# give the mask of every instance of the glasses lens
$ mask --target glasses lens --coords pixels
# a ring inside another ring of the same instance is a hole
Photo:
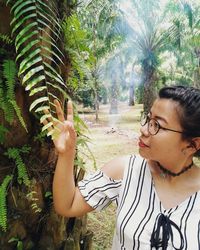
[[[142,113],[140,120],[141,127],[142,126],[144,126],[147,122],[147,115],[144,113]]]
[[[155,120],[154,119],[150,119],[149,123],[148,124],[148,129],[150,134],[153,135],[157,134],[159,130],[160,126],[159,128],[159,123]]]

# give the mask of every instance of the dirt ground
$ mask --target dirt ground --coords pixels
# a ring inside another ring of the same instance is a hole
[[[136,153],[138,152],[137,144],[139,132],[139,120],[142,109],[142,105],[136,105],[132,107],[128,106],[127,103],[119,103],[118,110],[118,114],[109,115],[109,105],[101,105],[99,112],[99,120],[97,123],[95,120],[95,116],[94,112],[89,112],[85,109],[85,113],[81,114],[81,117],[89,127],[89,131],[88,135],[92,142],[88,144],[94,156],[96,163],[96,168],[101,168],[103,165],[105,163],[117,156]],[[93,212],[88,215],[88,229],[92,231],[94,234],[93,250],[106,250],[111,249],[112,241],[113,234],[115,226],[115,208],[113,204],[103,211],[99,212]],[[91,159],[87,159],[86,164],[86,169],[89,172],[94,171],[94,163]]]

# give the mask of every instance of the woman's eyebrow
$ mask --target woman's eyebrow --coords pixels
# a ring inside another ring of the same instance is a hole
[[[163,117],[159,116],[155,116],[155,119],[161,120],[165,123],[168,124],[167,120]]]
[[[167,120],[165,118],[158,115],[154,116],[153,118],[157,120],[161,120],[165,123],[168,124]],[[152,118],[152,112],[150,111],[149,113]]]

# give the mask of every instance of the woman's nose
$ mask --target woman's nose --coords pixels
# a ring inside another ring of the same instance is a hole
[[[140,127],[140,131],[142,135],[143,134],[145,136],[149,136],[148,125],[148,123],[146,124],[145,125]]]

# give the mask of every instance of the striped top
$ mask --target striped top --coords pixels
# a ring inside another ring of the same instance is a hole
[[[116,218],[116,227],[112,249],[115,250],[134,250],[138,249],[143,250],[157,249],[168,250],[178,249],[191,250],[200,250],[200,191],[193,194],[177,206],[170,209],[164,209],[155,189],[151,173],[146,161],[139,156],[131,156],[128,165],[125,169],[123,180],[114,180],[106,176],[102,171],[98,171],[94,174],[83,180],[78,185],[80,190],[87,203],[95,209],[100,210],[108,206],[113,200],[117,205]]]

